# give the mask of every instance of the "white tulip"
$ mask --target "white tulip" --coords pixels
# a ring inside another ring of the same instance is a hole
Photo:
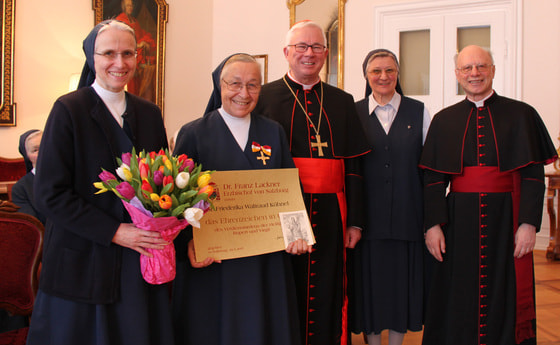
[[[117,174],[122,180],[130,182],[132,179],[132,174],[130,171],[130,167],[127,165],[123,163],[116,171]]]
[[[184,212],[184,217],[189,223],[190,224],[195,227],[200,228],[200,220],[203,216],[204,215],[204,211],[203,210],[198,208],[193,207],[191,208],[187,208]]]
[[[176,186],[180,189],[182,189],[186,187],[188,183],[190,178],[190,174],[187,172],[181,172],[176,176],[175,181]]]

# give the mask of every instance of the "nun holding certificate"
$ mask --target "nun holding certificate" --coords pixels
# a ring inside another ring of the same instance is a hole
[[[290,262],[290,254],[306,253],[312,249],[301,239],[294,241],[283,251],[260,255],[220,261],[208,258],[198,263],[195,258],[193,242],[187,231],[183,231],[175,241],[177,252],[177,274],[173,291],[173,311],[176,345],[300,345],[300,339],[294,282]],[[240,170],[294,168],[283,129],[275,122],[252,112],[257,102],[261,86],[260,67],[252,56],[244,54],[235,54],[220,64],[213,74],[214,90],[205,116],[183,126],[178,135],[174,155],[185,154],[209,170]]]

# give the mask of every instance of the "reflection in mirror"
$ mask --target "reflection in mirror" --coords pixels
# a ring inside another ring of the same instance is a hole
[[[344,43],[343,39],[344,35],[344,5],[347,0],[287,0],[287,4],[290,10],[290,26],[297,22],[307,19],[312,20],[322,27],[327,38],[327,46],[329,50],[329,55],[321,73],[322,80],[328,82],[329,84],[343,88],[343,57]]]

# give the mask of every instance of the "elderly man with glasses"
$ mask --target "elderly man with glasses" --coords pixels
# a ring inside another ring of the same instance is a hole
[[[555,161],[557,155],[545,126],[534,108],[522,102],[500,96],[492,89],[495,67],[491,54],[479,46],[467,46],[456,57],[456,78],[465,91],[466,99],[441,111],[434,116],[425,143],[420,165],[424,169],[425,237],[427,248],[438,262],[435,267],[427,308],[423,344],[453,345],[490,344],[496,345],[517,344],[536,344],[536,330],[532,252],[535,244],[536,232],[540,229],[544,192],[544,165]],[[446,189],[449,184],[450,190],[446,197]]]
[[[324,32],[318,25],[310,21],[303,21],[294,25],[287,34],[284,49],[284,54],[289,65],[289,72],[280,79],[263,86],[257,108],[258,112],[279,122],[283,127],[287,135],[292,156],[300,174],[307,209],[317,242],[312,253],[293,257],[303,344],[346,344],[345,317],[345,264],[346,248],[353,248],[361,237],[362,218],[361,185],[360,171],[355,165],[356,157],[368,152],[369,148],[355,108],[353,96],[321,81],[319,74],[328,54]]]

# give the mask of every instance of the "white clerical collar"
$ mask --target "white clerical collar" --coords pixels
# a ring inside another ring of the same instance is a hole
[[[321,81],[320,78],[314,83],[312,84],[304,84],[296,80],[292,74],[291,75],[291,71],[288,71],[288,77],[293,81],[301,85],[302,85],[303,89],[305,90],[309,90],[311,89],[317,84]]]
[[[122,128],[123,124],[123,120],[122,116],[126,109],[126,100],[125,93],[124,89],[118,92],[113,92],[105,89],[98,84],[96,79],[92,85],[92,87],[103,101],[117,122]]]
[[[218,110],[219,113],[237,142],[241,149],[244,150],[248,140],[249,131],[251,119],[250,113],[243,117],[236,117],[228,114],[222,106]]]
[[[472,101],[474,100],[469,99],[468,95],[467,98],[470,102],[474,103],[477,108],[485,107],[484,106],[484,102],[488,99],[494,94],[494,90],[492,90],[492,92],[487,96],[481,100],[477,101]]]

